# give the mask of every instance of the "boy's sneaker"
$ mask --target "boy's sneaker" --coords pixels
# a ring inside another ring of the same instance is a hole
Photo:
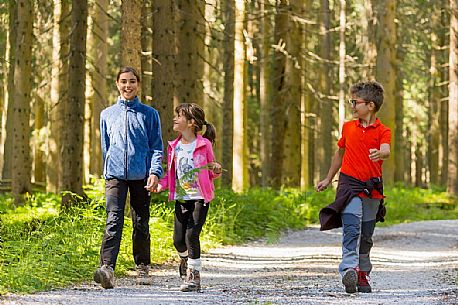
[[[188,263],[187,265],[188,258],[186,257],[180,257],[180,261],[179,270],[180,278],[184,280],[186,276],[187,269]]]
[[[359,292],[366,293],[370,293],[372,292],[371,287],[369,283],[369,280],[370,278],[366,271],[358,271],[358,281],[357,288]]]
[[[357,291],[358,275],[356,270],[352,268],[350,268],[346,270],[342,278],[342,283],[344,284],[346,293],[356,293]]]
[[[149,274],[150,269],[151,269],[150,265],[146,265],[142,263],[142,264],[136,266],[137,275],[136,282],[139,285],[151,285],[152,283],[152,279]]]
[[[200,291],[201,288],[200,273],[199,271],[189,268],[187,270],[186,278],[183,283],[180,287],[180,291],[184,292]]]
[[[103,265],[94,272],[94,281],[97,283],[101,284],[102,287],[106,289],[110,289],[114,287],[114,273],[113,269],[109,266],[105,265]]]

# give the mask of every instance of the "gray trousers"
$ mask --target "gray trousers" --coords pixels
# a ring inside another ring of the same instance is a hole
[[[370,273],[372,266],[370,259],[370,251],[373,245],[372,237],[373,235],[376,222],[376,217],[378,209],[380,203],[380,199],[375,199],[354,197],[342,212],[342,228],[343,232],[342,245],[342,260],[339,266],[339,273],[343,276],[346,269],[359,267],[359,270]]]

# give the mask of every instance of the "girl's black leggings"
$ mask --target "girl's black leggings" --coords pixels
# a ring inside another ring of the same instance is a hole
[[[201,251],[200,246],[200,233],[205,222],[209,207],[209,203],[204,203],[204,200],[187,200],[183,201],[177,200],[175,204],[174,231],[173,240],[174,238],[174,245],[178,252],[184,252],[188,249],[188,257],[192,259],[196,259],[200,258]]]

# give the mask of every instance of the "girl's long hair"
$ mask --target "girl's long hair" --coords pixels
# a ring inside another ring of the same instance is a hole
[[[208,139],[213,145],[215,142],[216,134],[216,130],[213,124],[210,123],[205,120],[205,114],[203,109],[198,105],[194,103],[184,103],[179,105],[175,108],[175,112],[178,114],[182,113],[186,118],[188,120],[194,120],[194,132],[196,133],[203,130],[203,126],[207,127],[206,128],[205,132],[202,136]]]

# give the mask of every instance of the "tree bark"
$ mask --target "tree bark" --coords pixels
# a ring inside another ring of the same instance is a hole
[[[15,98],[13,108],[14,117],[13,126],[13,150],[14,152],[12,160],[12,191],[16,202],[22,202],[22,195],[31,191],[31,171],[30,148],[30,105],[32,85],[32,72],[31,68],[32,58],[33,18],[33,0],[19,0],[17,3],[17,10],[18,16],[15,67],[14,78]]]
[[[223,167],[227,170],[222,177],[222,184],[227,187],[232,187],[233,165],[233,142],[234,114],[233,110],[234,106],[234,62],[235,40],[235,4],[233,0],[225,0],[224,2],[223,15],[224,13],[223,20],[225,29],[224,34],[223,46],[224,52],[223,66],[224,76],[224,88],[222,114],[222,119],[224,128],[222,131],[222,159]]]
[[[261,27],[260,31],[261,37],[261,47],[259,48],[260,76],[259,83],[260,81],[260,136],[261,140],[260,145],[260,154],[262,178],[262,186],[266,187],[271,184],[270,177],[271,168],[270,143],[271,126],[270,117],[272,97],[271,95],[272,89],[270,81],[271,77],[271,63],[272,27],[272,22],[269,8],[264,0],[259,0],[261,19],[260,23]]]
[[[0,147],[2,155],[2,179],[11,179],[12,177],[11,166],[13,154],[13,118],[14,114],[13,110],[13,106],[15,98],[14,94],[14,75],[15,65],[14,65],[16,54],[17,24],[18,20],[16,0],[10,0],[8,7],[9,14],[8,39],[8,47],[7,51],[8,65],[7,87],[4,107],[2,115],[2,130],[1,145]]]
[[[152,85],[152,104],[159,112],[161,120],[163,142],[166,150],[168,141],[172,140],[175,136],[173,129],[174,106],[178,103],[175,90],[175,64],[176,54],[174,12],[174,3],[168,0],[155,0],[152,4],[152,19],[153,26],[152,49],[153,55],[152,70],[153,74]]]
[[[396,0],[388,0],[382,2],[372,3],[375,9],[377,20],[377,27],[376,31],[377,45],[376,78],[384,87],[384,104],[377,114],[381,121],[392,130],[392,135],[396,134],[396,91],[395,93],[397,80],[396,69],[396,50],[395,52],[396,40],[395,13],[396,9]],[[396,152],[396,138],[392,136],[391,141],[391,155],[389,159],[384,161],[383,170],[383,175],[384,181],[388,184],[392,184],[394,180]]]
[[[319,78],[319,90],[322,97],[319,102],[319,137],[318,141],[319,145],[318,151],[319,153],[318,160],[320,168],[320,176],[325,177],[330,166],[332,156],[335,149],[333,142],[332,135],[334,118],[333,115],[333,103],[330,99],[331,92],[330,71],[331,49],[330,22],[330,17],[329,0],[321,0],[321,12],[320,16],[321,22],[321,34],[320,57],[323,60]]]
[[[286,56],[283,51],[285,42],[287,41],[286,31],[288,22],[287,5],[287,0],[279,0],[277,3],[277,11],[275,17],[274,40],[276,50],[275,50],[272,74],[272,94],[273,98],[271,112],[272,131],[271,134],[271,175],[272,187],[279,189],[281,185],[282,179],[284,148],[284,140],[286,120],[285,98],[286,90],[285,78]]]
[[[123,0],[121,6],[121,44],[121,66],[130,66],[136,69],[140,76],[142,75],[141,64],[141,14],[142,5],[140,0]]]
[[[286,63],[285,75],[286,91],[286,114],[287,118],[286,123],[284,149],[283,184],[287,186],[296,187],[300,186],[301,174],[301,158],[292,156],[301,156],[301,100],[302,84],[301,77],[302,63],[301,59],[302,49],[302,39],[303,35],[300,24],[295,17],[304,15],[303,6],[303,0],[293,0],[290,2],[289,15],[289,19],[287,31],[287,49],[288,55]]]
[[[246,81],[245,60],[245,47],[243,34],[244,26],[245,5],[243,0],[236,0],[235,7],[235,15],[234,64],[234,77],[233,122],[233,162],[232,187],[234,191],[239,192],[246,190],[248,187],[248,156],[246,131],[247,123],[247,104],[245,94]]]
[[[72,30],[70,44],[69,73],[68,76],[69,92],[65,107],[64,127],[65,131],[62,141],[63,151],[62,157],[63,179],[60,189],[75,193],[81,196],[83,195],[83,148],[85,96],[85,79],[86,71],[85,67],[86,59],[86,44],[87,22],[88,9],[86,0],[79,0],[72,3],[72,9],[71,18]],[[65,206],[71,205],[73,197],[64,195],[62,204]]]
[[[458,195],[458,114],[458,4],[457,0],[450,0],[450,37],[449,60],[449,90],[448,113],[448,125],[449,123],[448,134],[449,152],[448,161],[448,170],[447,191],[454,195]]]
[[[178,18],[177,23],[177,45],[176,74],[176,82],[178,101],[181,103],[197,103],[203,106],[203,81],[204,63],[203,59],[204,53],[205,22],[204,18],[205,6],[205,1],[197,0],[176,0],[177,6],[177,14]]]

